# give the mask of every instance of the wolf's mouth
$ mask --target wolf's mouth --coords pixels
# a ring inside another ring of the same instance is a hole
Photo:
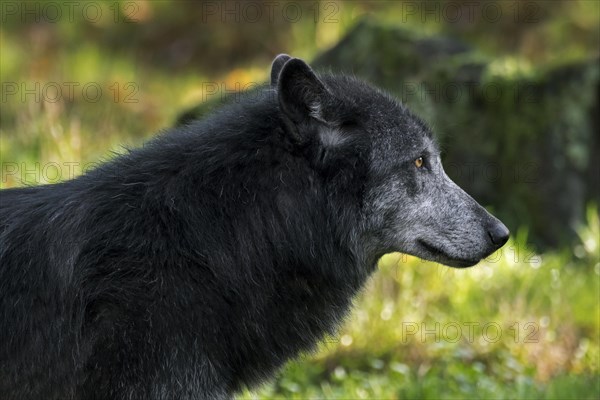
[[[446,252],[431,244],[421,239],[416,240],[420,246],[431,256],[430,260],[436,262],[452,267],[459,268],[463,268],[472,266],[477,264],[480,260],[461,258],[450,256]]]

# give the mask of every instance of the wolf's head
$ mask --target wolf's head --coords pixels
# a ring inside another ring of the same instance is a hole
[[[287,131],[299,141],[310,139],[320,141],[321,158],[336,159],[335,154],[344,154],[344,149],[355,146],[364,146],[367,169],[364,182],[355,182],[363,187],[361,198],[361,219],[358,223],[360,240],[367,246],[367,251],[374,259],[388,252],[402,252],[455,267],[472,266],[505,244],[510,234],[505,225],[489,213],[465,192],[449,179],[442,166],[439,152],[431,132],[425,124],[391,96],[351,77],[330,75],[318,75],[302,60],[280,54],[273,62],[271,73],[271,85],[277,88],[279,107],[286,123]]]

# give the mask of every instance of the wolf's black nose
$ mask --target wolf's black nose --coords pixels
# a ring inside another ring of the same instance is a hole
[[[509,231],[507,227],[502,223],[498,221],[498,222],[492,225],[488,230],[488,234],[493,244],[497,246],[498,248],[504,245],[507,241],[509,237]]]

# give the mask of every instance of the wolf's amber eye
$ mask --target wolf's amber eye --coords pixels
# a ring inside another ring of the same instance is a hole
[[[420,157],[415,160],[415,164],[417,168],[421,168],[422,167],[424,162],[423,157]]]

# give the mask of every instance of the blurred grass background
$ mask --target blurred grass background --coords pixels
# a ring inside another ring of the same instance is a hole
[[[267,80],[271,59],[281,51],[310,60],[335,45],[363,17],[423,34],[447,35],[473,45],[503,68],[533,68],[586,59],[598,53],[600,19],[598,1],[579,0],[544,2],[485,2],[498,5],[504,14],[497,19],[490,8],[486,17],[477,6],[471,17],[453,18],[456,5],[466,11],[473,2],[348,1],[252,3],[171,1],[3,2],[0,32],[0,72],[1,86],[0,130],[1,188],[40,183],[52,183],[72,177],[128,146],[137,146],[160,130],[170,127],[182,112],[215,97],[214,84],[219,86],[217,92],[232,91]],[[519,227],[508,245],[473,269],[454,270],[394,253],[381,259],[380,270],[356,302],[356,308],[337,336],[327,339],[316,354],[307,354],[287,366],[273,383],[254,393],[246,392],[240,398],[377,398],[394,399],[507,398],[600,399],[599,351],[600,313],[600,227],[597,207],[590,203],[575,240],[541,252],[531,245],[527,225]],[[256,15],[249,4],[255,4],[264,15],[253,23]]]

